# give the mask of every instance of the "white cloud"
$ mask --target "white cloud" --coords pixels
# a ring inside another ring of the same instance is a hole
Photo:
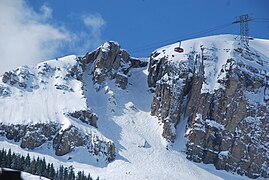
[[[83,20],[85,25],[96,30],[100,30],[106,23],[100,14],[88,14],[90,15],[85,15],[83,16]]]
[[[82,19],[85,25],[90,29],[90,33],[89,42],[90,43],[92,47],[95,47],[101,44],[99,43],[102,43],[101,38],[101,32],[106,23],[106,22],[102,17],[100,14],[96,13],[97,14],[90,14],[82,16]],[[86,33],[81,33],[84,34]]]
[[[76,54],[83,54],[102,44],[101,33],[106,23],[100,14],[91,14],[80,16],[79,17],[80,22],[84,24],[88,29],[83,31],[78,29],[75,33],[63,27],[52,25],[49,21],[53,20],[53,10],[46,4],[40,7],[40,11],[36,12],[27,4],[25,0],[0,0],[0,75],[5,72],[23,65],[33,65],[39,62],[61,56],[63,52],[66,53],[69,51]]]
[[[63,43],[71,40],[71,35],[64,29],[60,27],[56,27],[50,24],[45,22],[44,19],[51,18],[52,14],[52,10],[46,5],[42,6],[41,11],[42,13],[40,14],[34,11],[22,0],[0,0],[0,75],[4,72],[22,65],[29,64],[34,64],[39,61],[54,57],[57,52]]]
[[[53,13],[52,9],[47,5],[45,4],[43,5],[42,5],[40,9],[45,19],[46,18],[47,19],[52,18],[52,11]]]

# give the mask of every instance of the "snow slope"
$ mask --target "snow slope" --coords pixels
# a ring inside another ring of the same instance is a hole
[[[41,148],[32,151],[27,151],[22,149],[13,143],[5,141],[7,139],[1,139],[0,148],[12,148],[12,150],[26,155],[29,152],[33,156],[38,156],[45,157],[48,162],[53,162],[56,166],[61,164],[67,166],[72,166],[77,170],[83,169],[94,177],[98,176],[102,179],[192,179],[247,179],[236,175],[232,175],[224,171],[219,172],[208,166],[202,167],[186,159],[184,153],[173,150],[167,150],[165,141],[161,136],[161,127],[158,123],[157,118],[150,116],[151,93],[148,90],[146,83],[146,68],[142,71],[139,69],[133,71],[130,80],[130,86],[127,91],[122,90],[115,86],[113,82],[108,82],[109,93],[105,93],[105,89],[98,92],[92,91],[87,94],[88,97],[92,96],[91,108],[98,114],[102,114],[99,121],[99,130],[106,136],[113,140],[117,148],[117,153],[116,160],[110,163],[106,166],[97,164],[92,165],[88,162],[77,159],[67,160],[69,156],[81,156],[82,160],[86,158],[83,153],[78,150],[67,156],[61,157],[57,157],[52,154],[48,155],[45,148]],[[113,91],[114,103],[110,98]],[[103,101],[96,101],[101,98]],[[102,112],[106,109],[106,113]]]
[[[0,85],[13,95],[6,95],[3,92],[0,98],[0,119],[2,123],[25,124],[29,123],[48,122],[58,121],[65,128],[72,124],[84,131],[93,131],[101,136],[109,138],[115,143],[116,151],[116,157],[114,161],[108,164],[96,161],[88,157],[86,152],[79,148],[67,155],[59,157],[54,155],[52,151],[48,150],[49,143],[33,150],[28,151],[19,147],[18,143],[15,143],[4,138],[0,138],[0,148],[12,148],[12,151],[24,154],[30,153],[31,156],[35,156],[45,157],[48,162],[52,162],[56,165],[73,166],[76,170],[80,170],[84,169],[86,173],[90,173],[94,177],[100,177],[100,179],[176,179],[249,179],[222,171],[217,171],[211,165],[197,164],[191,162],[185,158],[184,149],[184,128],[177,129],[179,135],[177,138],[174,145],[170,145],[161,137],[162,127],[157,118],[150,115],[150,108],[153,94],[148,90],[147,81],[147,68],[131,69],[130,74],[128,88],[123,90],[116,86],[114,81],[106,80],[104,88],[96,92],[90,73],[91,65],[90,63],[83,75],[83,84],[79,81],[66,75],[69,71],[71,67],[77,63],[75,55],[59,59],[45,62],[54,68],[44,75],[39,73],[38,66],[33,68],[27,68],[33,76],[29,84],[33,87],[26,91],[18,87],[8,86],[0,81]],[[223,36],[219,42],[214,41],[216,37],[210,37],[181,42],[186,53],[178,54],[172,50],[178,44],[173,44],[157,50],[165,54],[175,60],[185,60],[189,57],[187,54],[200,48],[200,44],[209,47],[223,49],[214,56],[218,56],[218,62],[208,62],[208,72],[205,72],[208,81],[203,88],[204,92],[211,92],[215,89],[221,87],[211,70],[218,72],[223,64],[222,59],[227,59],[226,54],[221,51],[229,51],[234,45],[233,36]],[[96,129],[80,123],[65,116],[65,112],[75,111],[88,108],[98,115],[98,128]],[[264,47],[259,40],[251,42],[256,47]],[[55,84],[70,88],[56,89]],[[268,45],[268,40],[263,42]],[[86,90],[82,94],[82,88]],[[46,65],[40,63],[42,67]],[[25,68],[23,66],[19,71]]]
[[[268,59],[269,55],[268,48],[269,44],[269,40],[257,39],[250,40],[249,43],[250,53],[245,53],[245,58],[237,57],[233,51],[242,47],[239,44],[239,37],[234,35],[217,35],[215,36],[206,37],[195,39],[187,40],[182,42],[180,46],[184,49],[184,53],[180,53],[174,52],[174,48],[178,47],[178,43],[173,44],[157,49],[158,56],[155,57],[156,59],[166,57],[170,60],[170,63],[176,64],[183,61],[187,61],[194,69],[195,63],[198,63],[197,67],[201,67],[195,69],[195,73],[199,73],[204,76],[204,81],[202,88],[202,93],[213,93],[215,89],[224,88],[219,80],[223,80],[226,75],[226,71],[222,72],[222,69],[229,69],[233,62],[227,63],[227,59],[236,59],[237,64],[244,64],[248,68],[251,66],[253,68],[259,69],[261,74],[265,73],[266,69],[269,69],[269,64]],[[204,62],[200,54],[203,54]],[[204,71],[202,68],[203,64],[205,66]],[[251,58],[256,58],[257,62]],[[250,61],[244,61],[244,59],[248,59]],[[256,54],[251,54],[251,52],[255,52]],[[258,54],[259,58],[256,57]]]
[[[11,86],[7,86],[7,84],[1,83],[2,78],[0,78],[0,87],[5,88],[10,93],[4,97],[0,92],[0,121],[7,124],[25,124],[32,123],[32,124],[45,122],[58,122],[67,126],[70,124],[69,119],[63,115],[66,112],[71,112],[86,108],[86,101],[82,94],[82,86],[81,82],[67,75],[72,67],[77,65],[76,56],[68,56],[66,57],[41,63],[34,67],[20,67],[13,71],[14,75],[14,79],[19,82]],[[16,84],[20,83],[26,83],[26,89]],[[61,89],[58,87],[64,87]]]
[[[21,177],[23,180],[41,180],[39,179],[44,180],[49,180],[47,178],[38,176],[37,175],[33,175],[25,172],[22,172]]]

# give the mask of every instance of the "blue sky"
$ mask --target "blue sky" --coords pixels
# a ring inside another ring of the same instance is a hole
[[[207,33],[188,36],[185,34],[191,34],[233,22],[237,16],[248,13],[252,18],[264,18],[269,19],[269,0],[173,0],[113,0],[115,1],[103,0],[94,1],[86,0],[19,0],[13,0],[12,3],[7,0],[0,0],[0,26],[5,27],[6,31],[1,33],[4,37],[6,41],[0,39],[0,49],[8,56],[10,52],[15,52],[17,49],[28,53],[22,54],[18,53],[21,57],[28,56],[20,59],[40,59],[33,62],[24,60],[11,62],[12,66],[19,65],[23,63],[34,63],[41,60],[53,58],[70,54],[82,54],[95,48],[105,41],[112,40],[119,42],[122,48],[126,49],[130,52],[132,56],[144,57],[149,56],[154,49],[164,44],[176,41],[178,39],[188,39],[210,35],[231,33],[232,34],[239,34],[239,24]],[[254,21],[249,24],[251,36],[260,38],[269,39],[269,21],[260,22]],[[20,46],[11,43],[16,40],[8,37],[14,37],[12,33],[16,33],[16,39],[17,43],[22,41]],[[16,48],[5,50],[7,41],[10,42],[10,47],[19,46]],[[152,43],[154,48],[141,51],[135,50],[152,47]],[[14,18],[8,21],[2,17],[9,16]],[[12,14],[12,7],[18,11],[16,15]],[[19,29],[26,29],[23,33]],[[37,30],[41,32],[37,34]],[[33,44],[37,46],[30,46]]]

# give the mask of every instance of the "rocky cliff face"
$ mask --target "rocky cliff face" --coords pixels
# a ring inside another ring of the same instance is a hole
[[[76,148],[79,147],[87,147],[88,151],[90,155],[95,156],[104,157],[108,163],[109,162],[113,161],[115,157],[115,147],[113,142],[103,140],[94,134],[86,134],[80,131],[78,127],[72,126],[65,130],[61,130],[61,125],[56,123],[27,125],[19,125],[21,124],[13,125],[5,125],[1,123],[0,126],[0,135],[7,138],[9,140],[13,140],[19,143],[21,148],[26,148],[32,150],[39,147],[43,145],[48,146],[45,148],[51,149],[51,148],[55,151],[55,155],[60,156],[66,155]],[[50,145],[52,143],[52,147]]]
[[[143,67],[147,66],[147,62],[139,60],[140,59],[131,58],[127,51],[121,49],[119,44],[115,42],[111,41],[105,43],[95,51],[86,54],[83,58],[83,62],[87,63],[85,64],[91,63],[93,64],[92,71],[92,77],[97,89],[99,89],[102,87],[102,83],[107,79],[111,80],[115,79],[115,83],[122,89],[126,89],[126,88],[128,84],[128,80],[129,72],[130,68],[136,68]]]
[[[186,43],[185,48],[186,52],[182,54],[177,54],[173,52],[173,46],[167,47],[156,51],[151,55],[150,59],[148,83],[155,94],[152,104],[151,111],[151,115],[158,116],[163,125],[163,137],[172,142],[178,138],[175,130],[179,121],[187,121],[185,137],[187,138],[187,147],[186,152],[188,158],[196,162],[201,162],[213,164],[219,169],[223,169],[253,178],[262,177],[269,178],[269,157],[268,150],[269,134],[268,124],[269,120],[268,87],[269,57],[264,56],[259,50],[252,47],[241,47],[231,38],[229,42],[215,39]],[[190,52],[187,48],[191,48]]]

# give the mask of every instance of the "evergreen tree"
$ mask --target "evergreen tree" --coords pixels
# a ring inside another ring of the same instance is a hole
[[[12,153],[10,148],[7,153],[5,149],[1,149],[3,150],[0,150],[0,167],[12,168],[17,170],[24,171],[28,172],[35,175],[43,176],[50,179],[61,180],[72,180],[76,179],[81,180],[92,180],[92,179],[89,173],[86,177],[84,171],[78,171],[77,175],[75,175],[74,169],[72,166],[68,167],[68,168],[61,165],[57,170],[56,172],[53,163],[48,163],[47,165],[45,158],[41,159],[42,158],[37,157],[37,159],[33,158],[32,161],[28,153],[26,157],[23,156],[19,154]]]
[[[36,167],[37,175],[41,176],[42,174],[42,162],[38,156],[36,163]]]
[[[6,167],[6,160],[7,154],[5,149],[3,149],[1,150],[0,161],[0,167]]]
[[[82,180],[82,173],[83,172],[79,171],[77,173],[76,179],[78,180]]]
[[[35,158],[31,161],[30,168],[30,173],[36,175],[37,175],[36,165],[36,161]]]
[[[11,158],[11,166],[9,166],[13,169],[16,169],[17,164],[16,159],[16,155],[13,151]]]
[[[67,167],[64,167],[63,174],[63,178],[64,180],[68,179],[68,171]]]
[[[12,164],[11,160],[12,162],[11,157],[12,159],[11,149],[9,149],[7,154],[6,161],[6,167],[9,168],[11,167],[11,162]]]
[[[29,155],[29,153],[28,153],[25,159],[24,168],[23,166],[24,171],[29,172],[30,172],[30,163],[31,159]]]
[[[93,180],[90,175],[90,172],[87,177],[87,180]]]
[[[58,179],[61,180],[65,180],[63,178],[64,168],[61,164],[59,170],[58,175]]]
[[[46,167],[46,173],[45,177],[49,177],[50,172],[50,168],[51,164],[49,162],[48,165]]]
[[[75,178],[74,168],[71,166],[67,169],[69,169],[68,172],[69,176],[68,174],[68,180],[74,180]]]
[[[48,173],[46,165],[46,161],[44,157],[43,158],[41,161],[41,171],[42,169],[41,174],[43,176],[48,177]]]
[[[18,168],[17,169],[21,171],[24,171],[25,157],[23,156],[19,156],[18,161]]]
[[[56,174],[53,164],[54,163],[51,163],[49,171],[49,177],[50,179],[54,179],[54,178]]]
[[[59,178],[59,169],[57,169],[55,173],[55,175],[53,179],[54,180],[60,179]]]

